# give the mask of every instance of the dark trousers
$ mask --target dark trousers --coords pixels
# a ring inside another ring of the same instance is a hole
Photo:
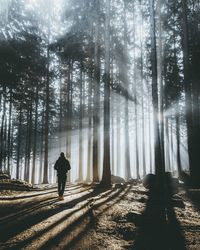
[[[59,176],[58,174],[58,192],[59,196],[63,196],[65,188],[67,178],[66,174],[65,176]]]

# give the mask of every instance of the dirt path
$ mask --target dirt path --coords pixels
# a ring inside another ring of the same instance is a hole
[[[122,186],[118,185],[109,190],[95,189],[93,185],[68,185],[66,188],[64,201],[58,201],[56,187],[47,187],[46,190],[40,190],[20,193],[13,196],[0,196],[0,249],[67,249],[77,250],[80,249],[89,249],[93,250],[100,249],[143,249],[141,248],[136,248],[141,236],[145,239],[146,236],[142,230],[145,223],[148,224],[143,211],[148,210],[148,199],[147,192],[142,186],[126,185]],[[180,238],[180,242],[186,247],[181,249],[196,250],[200,250],[200,219],[198,207],[199,193],[190,192],[189,196],[196,199],[195,206],[187,197],[186,192],[182,191],[179,195],[179,206],[174,209],[176,219],[180,222],[179,232],[176,224],[172,227],[175,236]],[[165,230],[165,238],[169,243],[173,238],[168,238]],[[156,220],[153,216],[151,209],[151,220]],[[152,226],[149,231],[154,232],[154,228]],[[159,224],[159,232],[161,228]]]

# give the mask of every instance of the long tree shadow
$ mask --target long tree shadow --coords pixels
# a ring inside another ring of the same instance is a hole
[[[73,223],[66,227],[66,228],[42,245],[41,250],[50,249],[55,249],[57,245],[58,247],[59,245],[59,249],[70,249],[80,238],[84,237],[85,233],[86,233],[88,228],[90,228],[95,222],[96,224],[97,217],[99,216],[115,204],[121,200],[123,196],[124,196],[130,191],[131,187],[132,186],[129,186],[124,189],[124,187],[119,188],[115,188],[108,193],[114,193],[111,195],[109,197],[107,191],[101,198],[108,196],[105,200],[98,202],[92,206],[90,210],[85,214],[84,214],[77,220]],[[102,208],[94,217],[93,210],[96,209],[101,208],[99,207],[103,207]],[[94,191],[98,193],[99,193],[103,191],[103,189],[98,189]]]
[[[13,196],[0,196],[0,200],[4,201],[15,200],[27,199],[35,197],[43,196],[44,195],[48,195],[53,193],[57,193],[58,192],[57,189],[59,188],[55,187],[50,187],[52,188],[44,189],[40,188],[42,189],[37,188],[29,190],[29,191],[33,192],[37,192],[33,194],[28,194]],[[82,186],[78,184],[74,185],[66,185],[67,192],[68,191],[73,191],[81,188]],[[85,187],[87,187],[90,185],[85,185]]]
[[[0,200],[3,201],[18,200],[31,198],[41,196],[50,194],[58,192],[57,191],[57,189],[56,189],[53,191],[46,192],[31,194],[19,196],[9,197],[0,197]]]
[[[179,223],[176,217],[173,205],[174,205],[173,201],[171,196],[167,196],[167,198],[163,196],[155,190],[151,190],[149,193],[149,197],[146,206],[145,210],[141,216],[134,222],[138,228],[136,239],[134,245],[130,248],[133,250],[186,250],[185,239]]]
[[[25,201],[23,201],[19,204],[16,204],[16,206],[2,207],[0,207],[0,211],[2,216],[9,213],[8,218],[2,218],[0,219],[0,223],[2,223],[4,221],[8,222],[8,220],[14,220],[15,218],[19,218],[19,216],[30,213],[31,212],[42,207],[43,207],[43,203],[53,199],[57,196],[57,191],[55,191],[55,196],[53,196],[52,198],[52,193],[47,193],[45,198],[43,195],[41,195],[34,197],[35,199],[30,200],[25,197]],[[69,192],[65,195],[65,197],[76,194],[76,190],[75,192],[70,192],[75,190],[65,190]],[[79,191],[79,194],[88,190],[92,188],[89,186],[88,186]],[[13,212],[13,211],[14,210],[13,216],[11,213]]]
[[[17,219],[17,218],[9,223],[5,223],[5,222],[0,224],[0,228],[5,230],[1,230],[0,239],[0,241],[5,242],[17,234],[18,234],[24,231],[34,225],[43,221],[51,216],[52,216],[66,209],[69,209],[73,207],[77,204],[88,199],[92,199],[94,196],[98,196],[101,193],[105,191],[106,190],[98,189],[94,189],[94,190],[70,201],[66,202],[58,202],[57,204],[57,199],[54,198],[53,200],[46,203],[40,204],[39,203],[37,209],[40,208],[44,207],[44,209],[39,210],[37,211],[33,211],[37,208],[32,208],[30,207],[29,211],[23,211],[23,215],[22,218]],[[102,198],[105,194],[105,196],[113,191],[114,190],[110,190],[101,196]],[[56,206],[50,208],[46,208],[48,206],[55,204],[56,202]],[[84,190],[87,191],[87,189]]]
[[[26,246],[30,245],[31,242],[37,239],[46,233],[47,233],[52,229],[61,223],[65,220],[67,219],[75,213],[84,208],[88,205],[87,203],[80,207],[79,207],[68,213],[67,214],[67,215],[56,221],[53,224],[34,233],[35,234],[30,236],[25,239],[20,240],[22,241],[15,242],[12,246],[10,242],[6,243],[3,244],[2,247],[0,245],[0,249],[13,249],[13,250],[17,249],[21,249]]]
[[[115,188],[110,190],[96,189],[91,193],[86,196],[82,197],[82,199],[80,199],[81,197],[72,202],[73,204],[74,205],[86,200],[89,199],[89,201],[80,206],[74,209],[68,213],[63,217],[58,220],[57,220],[51,225],[37,232],[33,235],[32,236],[27,238],[27,239],[17,243],[17,245],[13,245],[13,246],[6,244],[3,246],[7,249],[16,249],[16,246],[19,250],[20,249],[25,246],[30,245],[32,241],[36,240],[40,237],[47,233],[54,228],[64,221],[70,219],[71,216],[77,212],[85,208],[93,201],[93,197],[95,196],[95,200],[97,201],[100,199],[105,198],[105,200],[98,203],[98,204],[95,208],[100,206],[105,203],[111,201],[117,197],[119,198],[121,197],[120,193],[124,190]],[[66,226],[66,229],[62,231],[62,232],[56,235],[51,239],[48,239],[48,242],[44,243],[45,244],[39,248],[42,249],[48,249],[57,242],[59,243],[61,239],[70,233],[70,236],[72,240],[72,243],[75,237],[76,233],[73,232],[77,231],[80,238],[80,232],[84,231],[81,228],[83,225],[87,227],[92,221],[93,224],[94,220],[93,219],[92,206],[90,210],[90,208],[86,210],[86,213],[84,213],[77,219],[72,223]],[[62,206],[63,210],[68,208],[69,207],[65,205],[67,204],[62,204]],[[112,205],[111,204],[107,206],[105,207],[107,208]],[[72,229],[76,228],[76,230]],[[101,194],[100,196],[98,195]],[[78,227],[78,232],[77,230]]]

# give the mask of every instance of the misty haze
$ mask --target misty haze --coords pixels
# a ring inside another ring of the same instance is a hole
[[[80,249],[191,250],[200,249],[200,150],[200,11],[200,0],[194,0],[135,0],[0,0],[0,215],[0,249]]]

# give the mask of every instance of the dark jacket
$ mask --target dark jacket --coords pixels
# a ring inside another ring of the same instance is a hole
[[[69,161],[64,157],[59,157],[59,158],[56,162],[54,166],[54,169],[57,170],[57,175],[61,176],[65,176],[69,169],[70,171],[71,167]]]

